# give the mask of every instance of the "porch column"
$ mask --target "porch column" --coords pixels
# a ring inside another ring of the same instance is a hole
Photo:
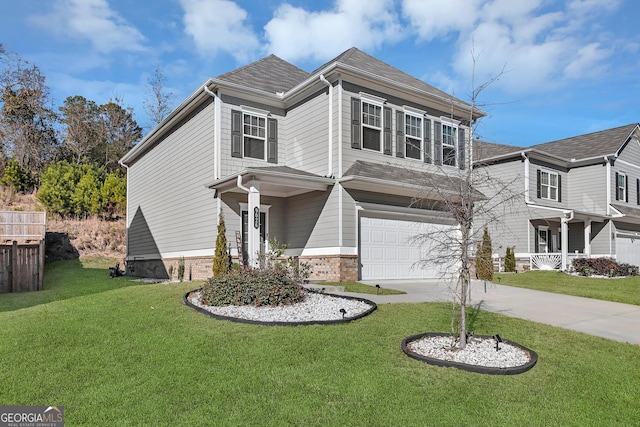
[[[260,191],[254,186],[250,186],[248,194],[248,222],[247,226],[248,230],[247,242],[248,248],[248,265],[253,268],[259,267],[258,255],[260,250]]]
[[[591,220],[585,220],[584,233],[584,254],[587,259],[591,256],[591,245],[590,241],[591,231]]]
[[[561,219],[561,271],[565,271],[567,269],[568,257],[568,223],[570,219],[564,215]]]

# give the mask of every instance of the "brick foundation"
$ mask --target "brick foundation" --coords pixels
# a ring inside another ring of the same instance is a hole
[[[309,263],[311,272],[309,280],[321,280],[335,282],[358,281],[358,255],[328,255],[326,256],[305,256],[299,257],[300,262]],[[133,276],[171,280],[178,280],[178,270],[182,258],[167,258],[169,259],[141,260],[127,260],[126,265],[126,273]],[[200,257],[188,258],[184,257],[184,263],[185,267],[183,280],[205,280],[212,276],[212,257]]]
[[[310,264],[311,270],[310,280],[322,280],[334,282],[358,281],[358,255],[328,255],[326,256],[301,256],[300,261]]]

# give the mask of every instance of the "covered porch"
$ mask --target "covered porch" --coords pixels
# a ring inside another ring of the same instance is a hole
[[[580,212],[573,210],[562,210],[557,216],[529,219],[529,231],[528,253],[518,254],[521,258],[528,259],[528,269],[533,270],[557,270],[564,271],[570,269],[573,259],[579,258],[602,257],[609,257],[613,256],[608,229],[610,217]]]

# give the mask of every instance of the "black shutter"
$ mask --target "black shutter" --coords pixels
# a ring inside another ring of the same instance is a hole
[[[360,99],[356,98],[351,98],[351,117],[352,121],[351,128],[351,147],[357,149],[361,149],[361,108]]]
[[[614,185],[615,190],[616,200],[619,200],[618,183],[619,175],[616,171],[615,176],[615,187]]]
[[[459,128],[458,131],[458,154],[459,168],[463,170],[465,169],[465,129]]]
[[[242,157],[243,133],[242,129],[243,125],[243,114],[241,111],[233,110],[231,112],[232,119],[231,140],[231,157]]]
[[[267,161],[270,163],[278,163],[278,157],[277,153],[278,149],[278,123],[276,119],[268,118],[267,121]]]
[[[425,118],[424,123],[424,163],[432,163],[431,148],[431,120]]]
[[[404,118],[404,111],[397,111],[396,114],[396,156],[402,158],[404,157],[405,147]]]
[[[541,198],[541,172],[538,168],[537,173],[537,198]]]
[[[558,194],[557,196],[558,202],[562,202],[562,192],[561,179],[561,175],[558,174],[558,179],[557,190]]]
[[[628,202],[629,200],[629,195],[628,197],[629,191],[628,178],[629,177],[625,175],[624,180],[625,178],[625,202]]]
[[[392,155],[392,132],[391,128],[392,124],[392,110],[388,107],[384,107],[384,124],[383,149],[385,155]]]
[[[637,204],[640,205],[640,179],[637,179],[636,182],[636,188]]]
[[[538,252],[539,248],[539,229],[537,228],[534,229],[535,234],[534,241],[534,245],[533,252],[536,253]]]
[[[442,129],[441,122],[434,121],[434,164],[437,165],[442,165]]]

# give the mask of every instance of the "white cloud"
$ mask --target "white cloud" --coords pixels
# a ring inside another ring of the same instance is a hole
[[[118,14],[111,9],[106,0],[58,0],[54,4],[52,13],[30,17],[31,22],[60,36],[64,36],[76,39],[89,41],[95,50],[102,53],[109,53],[115,51],[141,51],[145,50],[144,44],[145,38],[137,29],[129,24]]]
[[[472,27],[479,8],[481,4],[481,0],[450,0],[446,1],[438,0],[404,0],[402,3],[402,9],[403,15],[410,23],[413,31],[417,31],[418,37],[422,40],[429,41],[440,38],[445,38],[452,33],[465,32],[469,31]]]
[[[434,0],[403,0],[403,13],[408,17],[418,36],[427,41],[442,37],[455,38],[452,48],[452,68],[464,86],[470,79],[475,55],[475,82],[483,83],[496,76],[505,67],[506,71],[495,84],[512,94],[523,94],[549,90],[576,79],[596,76],[606,70],[607,65],[605,60],[612,54],[597,40],[608,36],[589,25],[596,17],[616,9],[619,1],[574,0],[565,4],[554,4],[541,0],[533,0],[525,2],[506,0],[455,0],[433,17]],[[456,15],[467,15],[475,18],[462,18]]]
[[[244,62],[252,58],[259,49],[260,45],[258,38],[247,22],[248,16],[247,12],[232,1],[226,0],[179,0],[184,10],[184,18],[185,32],[192,37],[199,52],[203,55],[214,55],[220,52],[227,52],[234,56],[239,62]]]
[[[331,10],[312,12],[286,4],[281,5],[276,11],[273,18],[264,26],[268,51],[290,61],[303,59],[320,60],[328,60],[342,51],[354,46],[364,49],[376,49],[386,43],[397,42],[406,36],[400,24],[398,16],[394,9],[393,0],[337,0]]]

